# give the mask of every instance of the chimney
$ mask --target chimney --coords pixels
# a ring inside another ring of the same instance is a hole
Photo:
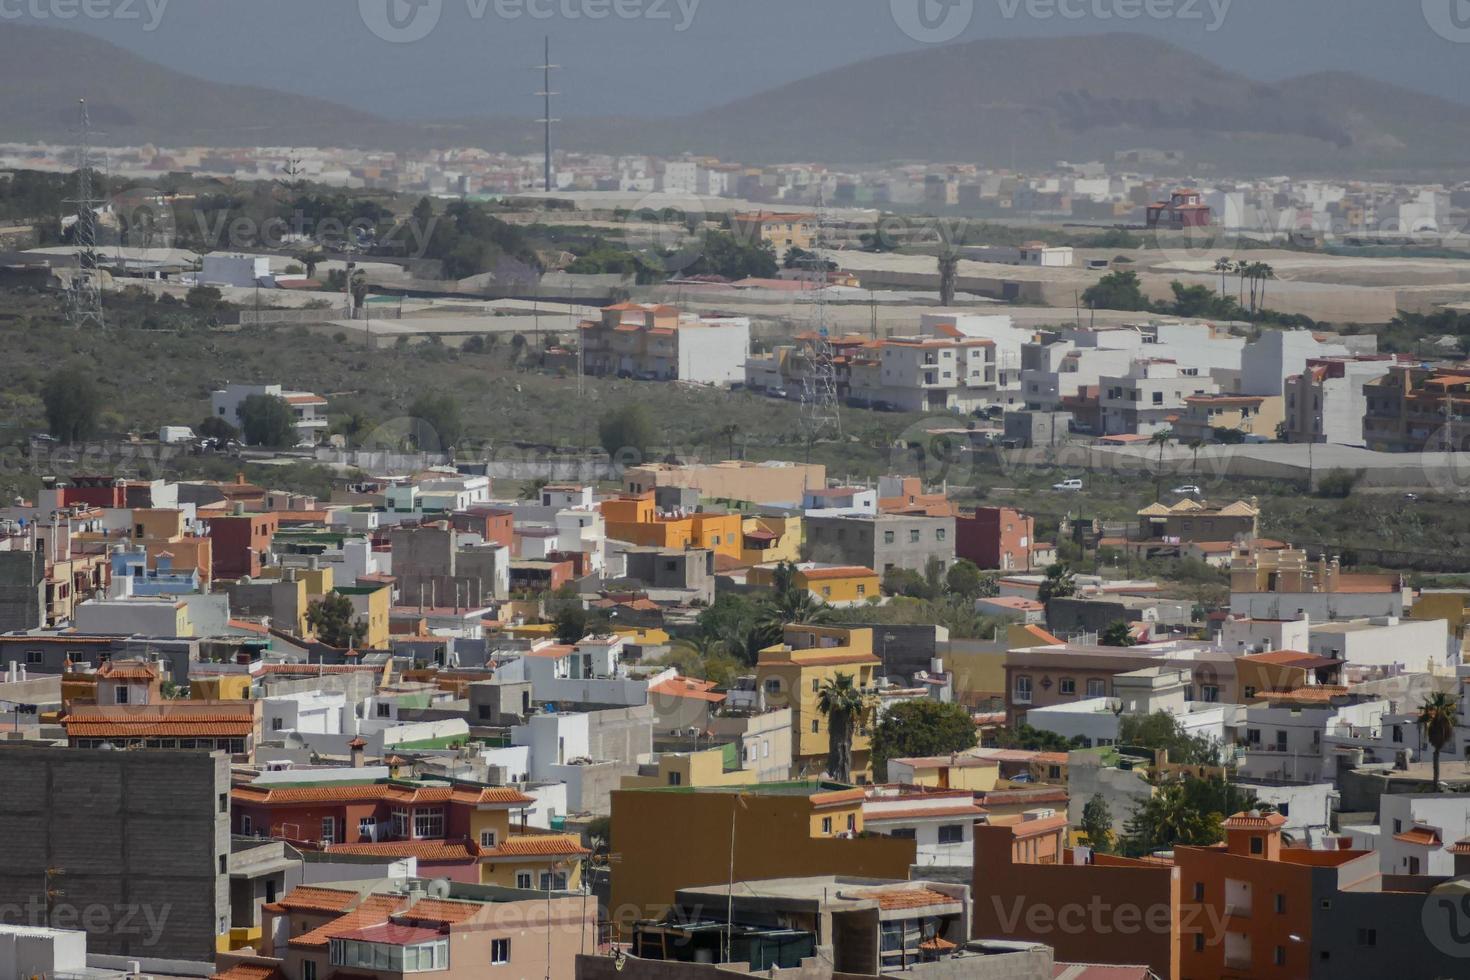
[[[348,744],[350,750],[351,768],[360,769],[365,766],[365,751],[366,741],[360,736],[352,739]]]
[[[233,506],[233,512],[234,516],[243,516],[245,513],[244,503],[240,502],[236,502]]]
[[[235,478],[235,483],[237,486],[241,486],[245,485],[246,481],[245,475],[243,471],[237,471]]]

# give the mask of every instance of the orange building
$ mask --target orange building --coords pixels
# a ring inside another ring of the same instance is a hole
[[[1078,864],[1079,853],[1065,847],[1066,815],[1039,808],[1002,822],[975,825],[974,894],[990,896],[973,904],[972,937],[1042,942],[1055,948],[1056,961],[1124,965],[1146,965],[1163,980],[1179,980],[1179,877],[1169,863],[1096,855],[1092,864]]]
[[[708,548],[716,554],[739,559],[741,554],[743,517],[737,513],[711,512],[685,512],[665,513],[657,510],[653,493],[627,494],[602,502],[601,507],[608,538],[646,546],[673,548]]]
[[[198,570],[203,589],[207,591],[213,576],[212,537],[186,533],[184,512],[176,509],[133,509],[132,514],[132,537],[135,545],[140,545],[145,549],[149,568],[156,568],[157,558],[164,554],[171,556],[173,570],[182,571],[193,568]]]
[[[1378,854],[1370,850],[1317,850],[1282,846],[1282,828],[1287,818],[1275,813],[1264,815],[1254,812],[1236,814],[1225,822],[1226,842],[1212,847],[1175,847],[1174,860],[1181,877],[1183,932],[1180,975],[1187,978],[1248,977],[1258,980],[1282,980],[1317,975],[1331,955],[1324,947],[1334,942],[1341,947],[1344,936],[1313,935],[1319,910],[1330,910],[1337,893],[1378,875]]]

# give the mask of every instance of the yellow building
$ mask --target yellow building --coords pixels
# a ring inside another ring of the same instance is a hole
[[[862,837],[864,790],[828,782],[806,781],[735,787],[624,789],[611,793],[611,834],[619,859],[612,877],[611,914],[615,927],[625,932],[632,919],[656,918],[666,912],[677,890],[694,882],[725,882],[733,870],[735,880],[837,874],[878,878],[906,879],[916,856],[916,841],[880,836]]]
[[[662,514],[657,510],[653,494],[649,492],[604,501],[601,506],[607,537],[639,545],[677,549],[706,548],[718,554],[738,559],[741,554],[742,516],[737,513],[708,513],[698,512],[679,515]]]
[[[801,560],[802,524],[800,516],[782,517],[754,516],[743,520],[740,559],[743,564],[754,565],[784,562],[797,562]]]
[[[582,859],[590,852],[582,846],[576,835],[524,833],[513,827],[510,810],[498,804],[476,806],[469,814],[470,838],[480,849],[480,884],[543,889],[546,885],[545,876],[553,876],[551,883],[555,889],[575,889],[580,887]]]
[[[360,646],[367,649],[386,649],[389,644],[389,622],[392,604],[392,588],[386,585],[377,586],[337,587],[333,591],[349,598],[354,608],[354,621],[364,624],[367,628]]]
[[[249,700],[253,681],[250,674],[216,674],[189,678],[189,700],[219,701]]]
[[[778,257],[783,257],[790,248],[795,247],[810,250],[814,240],[815,216],[809,213],[782,213],[761,211],[730,215],[732,228],[743,241],[753,244],[761,242],[770,243],[775,249]]]
[[[1418,620],[1429,620],[1444,619],[1448,624],[1449,630],[1456,636],[1463,636],[1466,624],[1470,619],[1470,591],[1462,590],[1426,591],[1417,596],[1407,614],[1411,618]]]
[[[750,782],[751,774],[740,767],[739,746],[736,742],[723,746],[690,753],[659,753],[648,767],[657,769],[655,773],[623,776],[621,789],[648,789],[664,787],[697,787],[739,786]]]
[[[851,676],[856,687],[865,691],[873,690],[876,670],[882,663],[873,653],[872,629],[797,625],[788,625],[783,631],[783,643],[760,651],[756,671],[758,681],[770,707],[791,707],[794,774],[819,774],[825,772],[829,747],[828,718],[817,708],[821,685],[843,674]],[[852,740],[852,774],[860,783],[868,780],[870,765],[869,718],[859,719]]]
[[[949,756],[889,760],[889,777],[891,781],[937,789],[987,792],[996,788],[1000,777],[1000,766],[997,761],[961,754],[953,757]]]
[[[874,570],[860,566],[842,566],[802,563],[794,567],[793,582],[797,587],[806,591],[815,599],[826,604],[837,606],[861,605],[881,597],[881,580]],[[777,569],[774,565],[751,567],[747,575],[747,584],[769,588],[774,585]]]
[[[1182,444],[1193,441],[1216,442],[1225,431],[1270,440],[1277,439],[1277,429],[1285,419],[1284,398],[1279,395],[1270,396],[1221,394],[1189,396],[1185,398],[1186,408],[1172,426],[1174,433]]]

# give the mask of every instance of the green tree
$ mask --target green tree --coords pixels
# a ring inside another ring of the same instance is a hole
[[[589,615],[580,601],[567,601],[559,604],[553,616],[554,632],[559,643],[570,645],[580,642],[588,633]]]
[[[636,461],[647,460],[657,437],[657,430],[646,407],[640,403],[633,403],[607,416],[599,426],[599,442],[611,458],[617,458],[622,454]]]
[[[915,599],[930,600],[937,598],[940,590],[924,575],[911,569],[895,567],[886,571],[881,581],[882,590],[892,596],[902,596]]]
[[[759,610],[756,601],[747,596],[722,591],[712,604],[698,614],[696,623],[701,635],[719,643],[722,649],[751,665],[755,663],[762,644],[762,634],[757,625]]]
[[[308,604],[307,623],[319,641],[334,648],[353,648],[362,643],[366,635],[366,624],[356,617],[351,600],[341,593],[332,592]]]
[[[1258,800],[1253,793],[1217,777],[1170,782],[1158,787],[1152,797],[1138,803],[1124,826],[1123,852],[1131,856],[1140,856],[1177,846],[1210,846],[1224,839],[1223,821],[1233,814],[1255,810],[1269,813],[1272,808]]]
[[[1138,274],[1131,270],[1117,270],[1106,275],[1082,293],[1082,300],[1089,308],[1096,309],[1139,311],[1151,309],[1152,305],[1143,292]]]
[[[855,684],[853,674],[839,672],[819,685],[816,703],[817,710],[827,718],[829,747],[827,771],[830,778],[841,783],[850,783],[852,742],[855,728],[870,709],[868,698]]]
[[[61,442],[69,444],[84,440],[94,435],[97,430],[101,404],[101,395],[91,375],[78,366],[70,365],[58,369],[50,374],[42,386],[41,395],[45,411],[49,433]]]
[[[1125,715],[1120,718],[1118,740],[1120,744],[1167,751],[1169,761],[1186,765],[1218,765],[1220,760],[1220,750],[1215,741],[1204,735],[1190,735],[1174,715],[1164,711],[1158,713]]]
[[[1064,752],[1081,747],[1084,739],[1080,736],[1069,739],[1055,732],[1023,724],[1013,729],[1003,729],[996,735],[997,747],[1037,751]]]
[[[1162,429],[1152,433],[1149,439],[1149,445],[1159,447],[1158,465],[1155,476],[1156,490],[1156,501],[1162,498],[1163,464],[1164,450],[1172,439],[1174,435],[1171,429]]]
[[[409,411],[414,429],[413,434],[415,444],[422,450],[431,452],[448,450],[458,445],[463,433],[458,402],[448,393],[420,395],[411,405]]]
[[[240,434],[237,428],[220,416],[207,416],[196,428],[197,434],[204,438],[224,440],[237,439]]]
[[[1045,577],[1038,589],[1038,600],[1046,604],[1050,599],[1074,596],[1077,590],[1075,575],[1068,565],[1058,562],[1048,566],[1045,571]]]
[[[888,759],[945,755],[973,748],[977,741],[977,732],[971,716],[962,704],[921,699],[902,702],[888,710],[875,727],[872,742],[872,756],[875,779],[880,782],[886,781]]]
[[[189,308],[200,312],[213,313],[223,302],[223,294],[217,287],[201,285],[190,288],[184,300]]]
[[[986,594],[989,589],[997,586],[993,576],[985,576],[973,562],[967,559],[958,559],[950,567],[945,576],[945,589],[951,594],[972,600]]]
[[[252,394],[241,403],[239,411],[244,439],[247,444],[272,448],[288,448],[296,446],[299,441],[294,414],[289,404],[279,396],[264,394]]]
[[[779,563],[774,570],[772,588],[757,600],[756,625],[762,647],[779,641],[783,627],[788,624],[814,625],[831,622],[832,608],[796,583],[796,567],[790,561]]]
[[[1132,635],[1130,626],[1126,621],[1118,620],[1110,624],[1102,633],[1099,641],[1101,645],[1113,647],[1130,647],[1136,645]]]
[[[1453,742],[1458,721],[1458,702],[1452,695],[1442,692],[1435,692],[1421,702],[1417,723],[1423,738],[1427,739],[1432,749],[1432,761],[1433,781],[1436,793],[1442,789],[1440,782],[1440,758],[1443,748]]]
[[[1098,853],[1110,853],[1114,850],[1113,818],[1105,797],[1100,793],[1095,793],[1084,806],[1079,829],[1089,846]]]

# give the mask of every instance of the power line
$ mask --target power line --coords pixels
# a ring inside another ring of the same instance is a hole
[[[551,71],[560,70],[561,66],[551,63],[550,40],[547,35],[544,46],[544,60],[542,65],[536,68],[543,72],[543,89],[535,94],[543,99],[544,112],[542,118],[537,120],[544,125],[544,190],[549,193],[552,189],[552,157],[551,126],[562,121],[552,116],[551,107],[551,98],[562,94],[551,90]]]

